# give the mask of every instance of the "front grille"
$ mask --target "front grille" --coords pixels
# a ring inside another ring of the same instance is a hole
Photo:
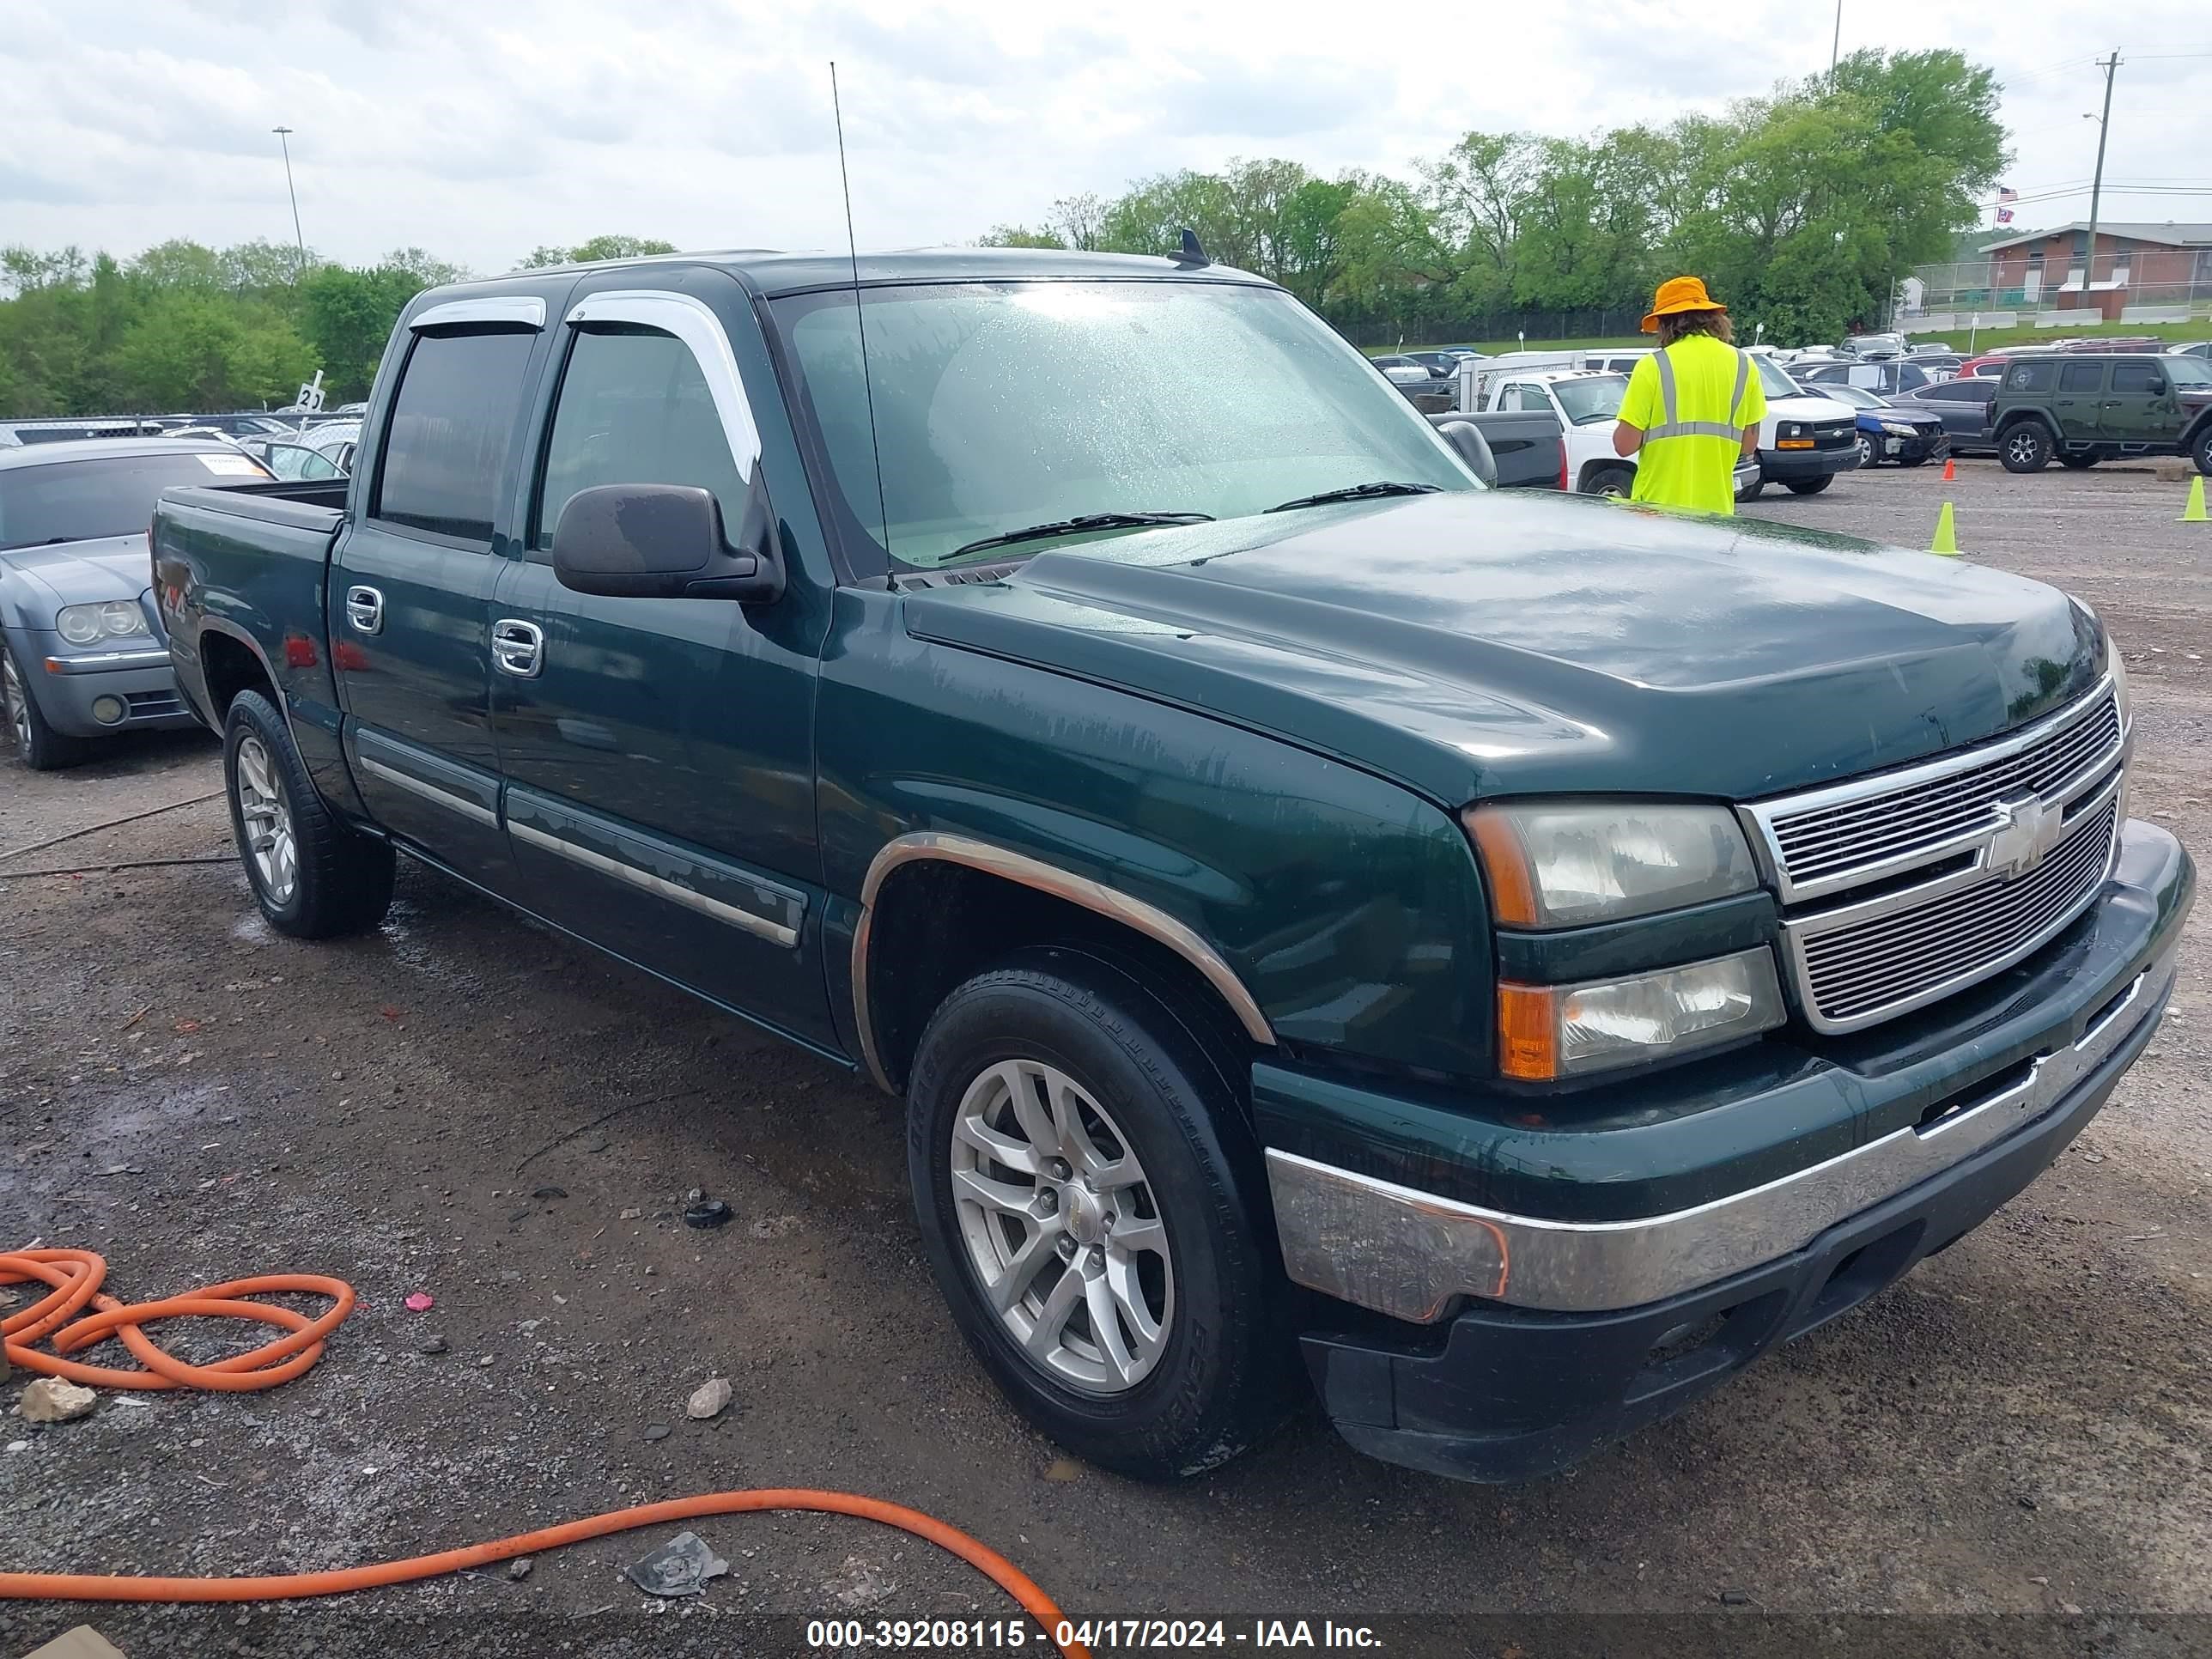
[[[2117,798],[2081,819],[2033,870],[2012,880],[1979,883],[1859,922],[1804,935],[1796,946],[1805,993],[1821,1023],[1840,1028],[1863,1024],[1962,987],[2019,959],[2062,928],[2103,880],[2118,825],[2119,805]]]
[[[2081,708],[2068,711],[2041,730],[2002,745],[2005,751],[1976,764],[1971,751],[1938,766],[1950,769],[1929,777],[1923,768],[1888,788],[1850,792],[1845,799],[1774,810],[1765,818],[1774,854],[1791,896],[1842,885],[1892,866],[1936,854],[1992,826],[1998,802],[2027,791],[2045,799],[2062,798],[2103,772],[2121,750],[2122,732],[2115,694],[2107,687]]]

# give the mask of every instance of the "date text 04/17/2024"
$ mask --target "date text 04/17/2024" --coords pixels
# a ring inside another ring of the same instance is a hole
[[[1370,1650],[1384,1646],[1382,1638],[1370,1627],[1325,1620],[1260,1619],[1237,1627],[1223,1620],[1104,1619],[1060,1622],[1048,1638],[1059,1649],[1079,1644],[1097,1651],[1214,1648]],[[916,1650],[991,1648],[1021,1650],[1043,1639],[1024,1620],[830,1620],[809,1621],[806,1643],[812,1649],[846,1650],[868,1648]]]

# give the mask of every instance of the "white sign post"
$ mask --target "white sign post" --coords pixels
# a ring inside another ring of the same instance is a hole
[[[307,427],[310,416],[320,411],[324,406],[323,374],[319,368],[310,382],[301,384],[295,398],[295,404],[301,411],[300,430],[303,434]]]

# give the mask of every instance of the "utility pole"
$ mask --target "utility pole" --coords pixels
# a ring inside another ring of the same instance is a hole
[[[281,125],[271,130],[280,139],[292,212],[295,222],[297,258],[295,264],[295,284],[304,274],[305,257],[304,240],[297,205],[296,194],[289,158],[289,136],[293,129]]]
[[[2101,115],[2096,118],[2100,125],[2100,137],[2093,182],[2092,200],[2085,253],[2082,303],[2089,304],[2100,206],[2101,177],[2105,160],[2113,83],[2120,60],[2116,49],[2100,66],[2105,70],[2106,85]]]
[[[1844,0],[1837,0],[1834,27],[1832,38],[1832,53],[1830,72],[1831,87],[1832,90],[1839,54],[1840,27]]]

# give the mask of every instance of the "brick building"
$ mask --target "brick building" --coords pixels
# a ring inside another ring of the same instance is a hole
[[[1991,301],[2027,308],[2099,306],[2115,318],[2124,305],[2180,304],[2212,299],[2212,223],[2100,222],[2093,273],[2087,301],[2083,300],[2083,255],[2088,228],[2084,221],[2002,238],[1984,245],[1979,251],[1990,258],[1988,285]]]

